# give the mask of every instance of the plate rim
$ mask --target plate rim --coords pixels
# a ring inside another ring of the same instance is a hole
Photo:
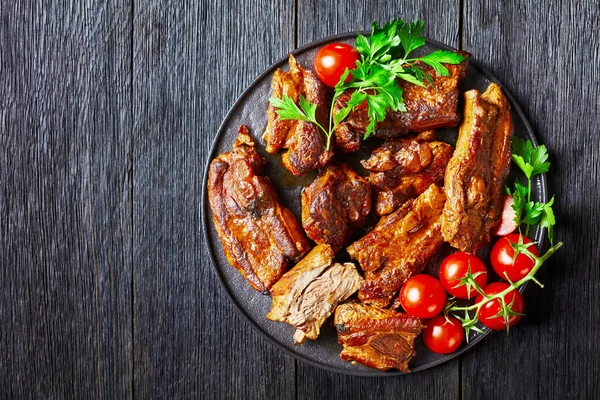
[[[483,328],[484,333],[477,336],[447,358],[443,358],[423,366],[412,369],[410,373],[405,373],[398,370],[382,371],[376,369],[372,371],[344,370],[315,361],[286,347],[281,343],[273,338],[255,321],[247,314],[234,296],[230,293],[224,277],[217,267],[215,251],[210,241],[208,229],[209,208],[208,195],[208,174],[211,162],[216,157],[217,145],[229,120],[232,118],[238,107],[245,99],[244,93],[250,91],[270,73],[275,66],[285,62],[288,58],[289,54],[280,58],[269,66],[250,83],[242,92],[230,108],[219,127],[212,142],[202,177],[202,193],[200,205],[203,243],[208,249],[213,271],[219,279],[222,288],[238,313],[266,340],[295,359],[325,370],[345,375],[376,378],[408,375],[429,369],[451,360],[457,357],[474,346],[492,331],[488,328]],[[487,68],[471,57],[468,64],[477,69],[486,79],[499,85],[511,105],[512,110],[520,117],[535,148],[539,145],[533,129],[524,113],[513,96],[495,76]],[[304,52],[328,42],[345,40],[354,38],[359,34],[370,35],[371,31],[364,31],[349,32],[325,37],[308,43],[291,51],[290,55]],[[539,175],[540,182],[539,186],[541,201],[548,202],[548,189],[546,173]],[[426,43],[442,49],[454,51],[460,50],[433,39],[426,38]],[[546,228],[540,228],[540,240],[537,245],[540,252],[545,244],[546,236]],[[528,282],[518,289],[522,294],[527,286]]]

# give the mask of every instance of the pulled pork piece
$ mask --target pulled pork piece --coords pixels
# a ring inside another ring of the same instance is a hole
[[[268,178],[259,175],[265,162],[256,151],[253,140],[246,126],[242,125],[232,151],[221,154],[212,161],[209,168],[208,187],[208,195],[213,217],[213,222],[223,245],[224,252],[230,264],[240,271],[254,289],[268,295],[271,287],[287,269],[289,261],[301,258],[311,247],[300,225],[292,213],[279,203],[273,186]]]
[[[376,213],[381,216],[389,214],[394,211],[408,200],[416,197],[428,189],[431,184],[442,185],[446,166],[453,153],[453,148],[449,144],[436,140],[435,133],[431,131],[426,131],[415,137],[400,139],[387,140],[382,146],[374,150],[370,158],[362,162],[363,167],[371,172],[367,179],[375,193]]]
[[[382,218],[371,232],[356,242],[347,247],[347,251],[351,258],[357,260],[365,272],[365,280],[359,290],[359,297],[362,302],[380,307],[387,307],[404,282],[414,275],[421,272],[434,254],[441,246],[443,242],[441,235],[441,216],[443,207],[446,200],[444,193],[437,185],[433,184],[415,200],[410,200],[395,212]]]
[[[363,226],[371,209],[371,190],[368,182],[357,174],[348,164],[328,165],[312,184],[303,190],[301,198],[302,206],[302,224],[309,238],[316,242],[329,244],[336,251],[347,245],[352,233],[352,228],[357,228]]]
[[[272,288],[272,310],[268,313],[267,318],[274,321],[285,322],[297,328],[294,337],[295,344],[300,344],[307,338],[313,340],[318,337],[322,325],[340,302],[345,300],[357,290],[362,280],[353,263],[332,263],[334,252],[329,245],[319,245],[310,252],[295,266],[282,277]]]
[[[496,225],[501,215],[504,182],[509,172],[510,167],[513,126],[510,114],[510,106],[498,85],[492,82],[482,95],[476,90],[471,90],[465,93],[465,105],[464,120],[460,127],[455,153],[448,164],[445,174],[444,189],[448,200],[444,208],[442,220],[442,233],[445,241],[461,251],[475,253],[480,246],[490,241],[490,229]]]
[[[469,53],[459,52],[466,58],[462,63],[454,65],[446,64],[450,74],[446,77],[437,75],[432,68],[422,63],[415,63],[433,78],[433,86],[426,83],[424,88],[402,80],[398,82],[403,90],[403,99],[406,106],[406,112],[398,111],[389,111],[384,121],[378,123],[376,129],[377,136],[386,137],[391,137],[412,132],[421,132],[433,129],[454,127],[460,122],[460,117],[457,111],[458,89],[460,81],[464,78],[468,64]],[[336,147],[340,148],[346,153],[357,151],[360,147],[369,122],[367,105],[364,101],[354,109],[335,129]],[[352,95],[352,90],[345,92],[339,97],[334,105],[334,116],[346,106]]]
[[[414,350],[414,339],[425,328],[420,319],[409,315],[386,309],[382,309],[362,304],[352,303],[346,303],[337,307],[335,314],[334,321],[338,334],[338,342],[344,346],[340,356],[345,361],[355,361],[364,365],[384,371],[394,368],[406,373],[410,372],[408,364],[416,354]]]
[[[294,175],[299,176],[326,165],[334,153],[326,150],[327,141],[325,135],[316,124],[310,122],[294,120],[281,120],[277,114],[274,107],[270,104],[267,109],[268,123],[263,137],[266,143],[266,151],[270,153],[277,153],[282,151],[282,160],[284,167]],[[281,99],[285,95],[289,96],[297,105],[301,95],[316,106],[316,119],[323,126],[327,125],[328,109],[324,84],[320,82],[312,72],[304,69],[298,65],[294,56],[290,54],[289,59],[290,71],[286,72],[279,69],[274,73],[272,84],[272,97]]]

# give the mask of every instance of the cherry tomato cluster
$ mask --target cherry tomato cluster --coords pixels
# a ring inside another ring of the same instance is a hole
[[[462,324],[457,318],[449,315],[440,315],[446,303],[446,293],[458,299],[474,300],[476,304],[485,301],[485,296],[492,296],[512,287],[508,282],[516,282],[523,278],[533,269],[536,261],[522,253],[514,257],[515,250],[511,244],[523,244],[535,257],[539,256],[538,250],[528,237],[517,234],[509,234],[499,239],[492,248],[490,260],[493,269],[504,281],[488,283],[488,274],[485,264],[477,256],[462,252],[456,252],[444,259],[440,266],[439,280],[429,275],[423,274],[415,275],[406,282],[401,289],[399,296],[400,303],[407,313],[420,318],[429,319],[424,323],[428,327],[422,331],[424,344],[432,351],[443,354],[451,353],[457,350],[464,340],[464,332]],[[478,314],[479,321],[484,325],[494,330],[507,330],[507,322],[502,314],[502,302],[496,297],[484,303]],[[512,326],[518,322],[524,310],[524,302],[522,296],[515,288],[503,296],[505,306],[510,304],[510,314],[508,318],[508,327]]]

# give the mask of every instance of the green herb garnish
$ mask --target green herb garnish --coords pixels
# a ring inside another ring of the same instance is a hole
[[[526,225],[525,234],[527,236],[530,226],[538,224],[542,227],[547,228],[549,241],[553,244],[554,235],[553,230],[555,223],[555,217],[552,208],[554,201],[554,197],[547,203],[531,201],[531,188],[532,178],[549,170],[550,164],[546,147],[543,144],[535,148],[530,140],[525,140],[518,137],[513,137],[512,148],[512,160],[524,173],[527,179],[527,186],[525,186],[517,179],[513,184],[513,190],[506,186],[506,192],[514,198],[513,208],[516,214],[515,221],[518,225]]]
[[[377,123],[384,120],[388,111],[406,111],[402,90],[397,80],[401,79],[416,85],[425,86],[424,80],[431,84],[433,79],[415,63],[419,61],[432,67],[439,76],[449,76],[449,71],[443,64],[458,64],[464,60],[463,56],[452,51],[439,50],[421,57],[408,57],[413,51],[425,45],[425,39],[422,35],[424,23],[421,19],[410,23],[398,19],[386,23],[381,27],[377,22],[373,22],[371,34],[368,38],[359,34],[355,43],[355,47],[361,57],[352,71],[347,69],[336,86],[330,109],[329,125],[327,129],[317,123],[311,103],[301,98],[299,108],[287,95],[280,99],[269,99],[281,120],[301,120],[316,123],[327,137],[327,150],[329,150],[332,135],[337,125],[343,121],[359,104],[366,102],[369,121],[364,137],[365,139],[375,132]],[[333,109],[336,101],[342,93],[350,89],[355,90],[346,106],[333,117]],[[350,80],[346,82],[348,75]]]

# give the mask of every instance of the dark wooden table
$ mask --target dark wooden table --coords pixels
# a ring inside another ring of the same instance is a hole
[[[590,398],[600,396],[600,240],[600,122],[598,100],[600,93],[600,9],[597,2],[514,1],[335,1],[300,0],[248,1],[22,1],[0,0],[0,398],[173,398],[310,399],[314,398],[409,399],[537,399]],[[230,304],[209,260],[200,227],[201,181],[208,153],[220,122],[245,87],[267,67],[299,46],[331,34],[368,29],[373,20],[383,21],[394,17],[425,19],[427,36],[468,51],[495,74],[513,94],[551,154],[550,190],[556,194],[557,236],[566,246],[539,272],[546,289],[531,286],[526,293],[528,315],[510,335],[494,334],[459,358],[429,370],[403,377],[370,379],[334,374],[294,360],[257,334]]]

